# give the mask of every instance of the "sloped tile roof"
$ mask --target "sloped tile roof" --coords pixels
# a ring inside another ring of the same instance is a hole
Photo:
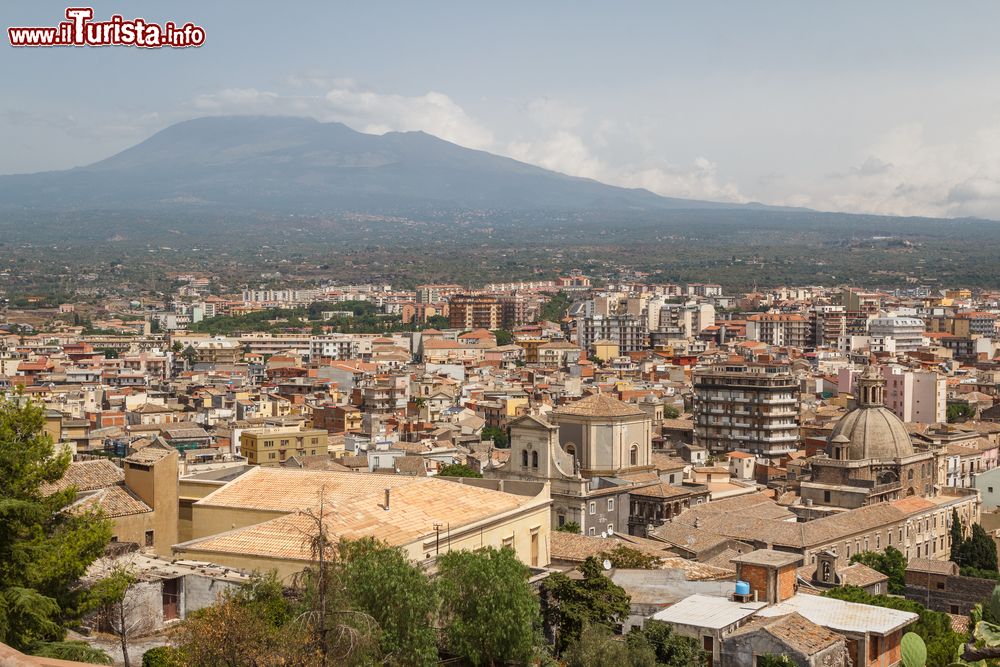
[[[325,473],[329,476],[344,475],[355,478],[378,477],[378,489],[364,491],[359,495],[333,500],[324,521],[332,539],[371,537],[396,545],[405,545],[435,534],[434,526],[450,525],[452,531],[532,502],[532,498],[431,478],[349,473]],[[307,560],[311,557],[306,538],[316,530],[316,521],[302,510],[269,521],[190,542],[185,545],[187,551],[227,553],[293,560]],[[391,486],[388,480],[399,482],[392,490],[389,510],[384,509],[384,486]],[[287,471],[299,475],[308,475],[310,471]],[[252,476],[248,473],[232,483]],[[309,507],[316,507],[315,496]]]
[[[81,499],[67,509],[70,513],[79,514],[89,511],[100,511],[106,518],[113,518],[149,512],[153,509],[123,486],[119,484],[99,490]]]
[[[634,405],[627,403],[605,394],[595,394],[582,399],[557,408],[554,412],[559,415],[564,415],[594,417],[612,417],[641,416],[645,414],[641,409]]]
[[[124,473],[119,467],[109,460],[105,459],[90,460],[70,463],[63,477],[59,480],[50,484],[43,485],[42,492],[47,495],[63,490],[72,486],[79,492],[93,491],[119,483],[124,479]]]

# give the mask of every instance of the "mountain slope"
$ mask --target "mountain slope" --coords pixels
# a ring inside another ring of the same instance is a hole
[[[646,190],[621,188],[558,173],[485,152],[467,149],[420,132],[390,133],[380,136],[359,133],[339,123],[323,123],[305,118],[232,116],[200,118],[172,125],[135,146],[89,166],[63,171],[0,177],[0,204],[43,209],[90,209],[186,206],[213,206],[250,211],[382,210],[410,208],[670,210],[681,209],[742,208],[736,205],[661,197]]]

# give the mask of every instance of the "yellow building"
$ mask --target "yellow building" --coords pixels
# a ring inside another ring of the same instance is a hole
[[[607,340],[599,340],[592,343],[593,358],[604,361],[618,358],[620,355],[620,350],[619,345],[615,342]]]
[[[242,455],[246,456],[249,465],[278,466],[292,456],[297,458],[327,455],[328,431],[320,429],[301,429],[297,427],[263,427],[252,429],[245,429],[240,436],[240,444]]]
[[[545,483],[456,478],[413,477],[363,473],[258,467],[192,504],[192,540],[174,546],[174,557],[206,561],[249,570],[275,570],[284,578],[301,571],[311,559],[305,537],[316,530],[315,522],[306,512],[318,513],[321,496],[327,509],[324,522],[332,540],[372,537],[403,548],[413,562],[431,564],[438,554],[452,550],[511,547],[526,565],[543,568],[550,563],[550,497]]]
[[[43,492],[50,493],[73,486],[78,492],[77,502],[69,507],[70,512],[100,511],[112,523],[112,540],[116,542],[134,543],[143,548],[151,549],[158,555],[168,556],[178,537],[178,451],[172,448],[154,444],[139,450],[123,460],[124,471],[106,458],[71,463],[62,479],[44,488]]]

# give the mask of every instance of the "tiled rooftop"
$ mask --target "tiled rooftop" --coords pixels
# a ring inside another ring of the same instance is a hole
[[[116,484],[124,479],[123,471],[111,461],[106,459],[90,460],[70,463],[63,477],[59,480],[50,484],[43,485],[42,492],[47,495],[63,490],[71,486],[75,487],[78,492],[92,491]]]
[[[202,499],[198,504],[286,512],[291,512],[316,506],[321,496],[334,503],[373,493],[384,494],[385,488],[395,488],[418,482],[418,478],[395,475],[387,475],[327,470],[312,470],[257,467]]]
[[[324,523],[333,539],[371,537],[396,545],[404,545],[435,534],[435,525],[449,527],[453,531],[504,512],[514,510],[532,501],[532,497],[516,495],[438,479],[387,475],[327,472],[325,476],[345,476],[351,478],[378,478],[377,484],[347,489],[343,484],[339,488],[340,498],[333,498]],[[217,552],[295,560],[310,559],[306,538],[315,530],[315,521],[304,511],[296,511],[288,515],[248,527],[219,534],[187,543],[187,550],[199,552]],[[393,485],[386,481],[398,482],[391,491],[389,509],[384,509],[384,487]],[[255,475],[249,473],[229,484],[252,481]],[[303,476],[316,475],[311,471],[277,471]],[[311,502],[301,507],[315,507],[317,495],[312,495]],[[271,476],[264,483],[271,486],[278,478]],[[298,485],[318,490],[315,479],[312,485]],[[249,487],[260,487],[259,483],[251,483]],[[219,490],[205,499],[214,497]],[[441,540],[447,539],[442,531]],[[285,482],[296,480],[285,478]]]

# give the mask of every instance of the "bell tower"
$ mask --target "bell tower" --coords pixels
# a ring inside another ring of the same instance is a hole
[[[859,408],[872,408],[884,406],[884,399],[885,379],[879,372],[875,366],[869,365],[857,380],[858,388],[858,392],[857,403]]]

